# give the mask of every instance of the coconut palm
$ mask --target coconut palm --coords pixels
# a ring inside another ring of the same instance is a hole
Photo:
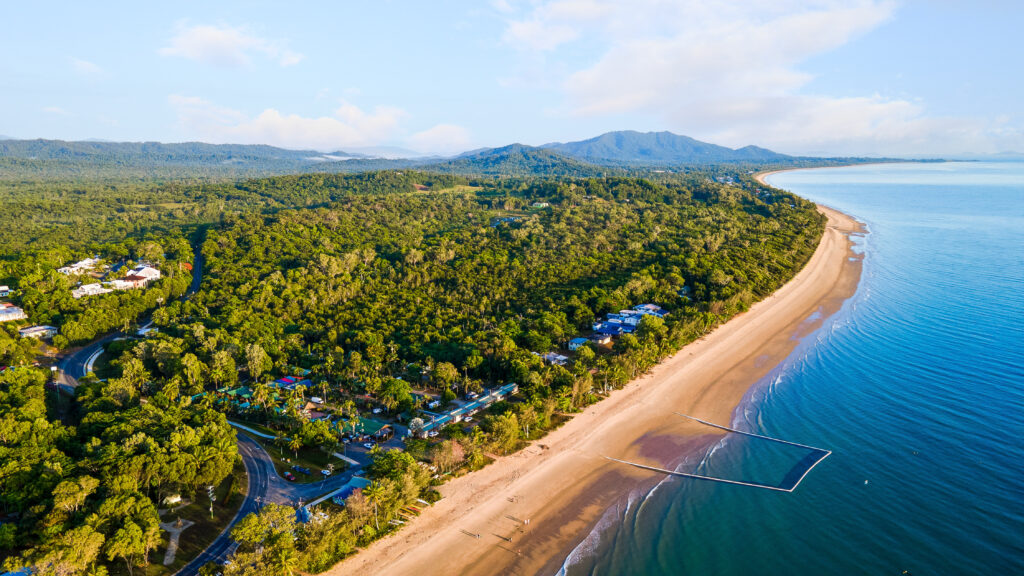
[[[363,489],[363,496],[369,501],[373,503],[374,510],[375,526],[379,532],[378,511],[378,506],[380,502],[385,496],[385,491],[379,482],[373,482],[371,485]]]

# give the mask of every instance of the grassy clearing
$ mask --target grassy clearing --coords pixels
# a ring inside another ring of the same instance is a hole
[[[430,190],[424,191],[430,193],[462,193],[477,192],[483,188],[479,186],[475,186],[459,184],[451,187],[435,190]]]

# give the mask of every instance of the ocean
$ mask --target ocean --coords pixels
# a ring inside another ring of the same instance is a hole
[[[747,395],[730,425],[734,428],[831,450],[792,493],[673,477],[609,511],[598,527],[568,558],[563,571],[570,575],[846,575],[919,575],[1024,574],[1024,163],[910,163],[792,171],[769,176],[770,184],[848,213],[867,225],[869,233],[857,243],[866,256],[858,292]],[[682,463],[681,470],[732,479],[774,483],[798,466],[804,455],[798,449],[731,433],[702,456]]]

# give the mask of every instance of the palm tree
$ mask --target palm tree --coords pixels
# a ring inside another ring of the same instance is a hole
[[[268,400],[270,392],[269,388],[266,384],[257,381],[253,384],[252,391],[254,400],[263,408],[266,416],[267,399]]]
[[[279,550],[277,559],[282,569],[284,569],[287,574],[292,575],[298,569],[299,563],[299,558],[294,547],[292,546],[284,546]]]
[[[288,441],[289,448],[293,450],[296,460],[297,458],[297,450],[303,446],[303,444],[296,434],[295,436]]]
[[[379,482],[373,482],[371,485],[363,489],[363,495],[368,501],[372,502],[374,507],[375,525],[376,528],[379,532],[378,511],[378,503],[384,498],[385,492]]]

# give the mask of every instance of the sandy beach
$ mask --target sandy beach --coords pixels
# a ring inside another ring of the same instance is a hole
[[[777,292],[658,365],[651,373],[636,380],[520,452],[504,457],[482,470],[452,481],[440,488],[444,498],[395,534],[374,544],[326,572],[331,575],[358,574],[418,575],[439,574],[555,574],[568,553],[583,539],[607,509],[636,490],[647,490],[664,476],[606,460],[607,456],[669,468],[689,453],[702,449],[720,433],[672,414],[676,411],[725,425],[749,388],[792,352],[801,337],[813,331],[855,292],[861,273],[861,260],[851,250],[850,235],[864,231],[855,220],[834,210],[819,207],[829,220],[818,248],[805,268]]]

